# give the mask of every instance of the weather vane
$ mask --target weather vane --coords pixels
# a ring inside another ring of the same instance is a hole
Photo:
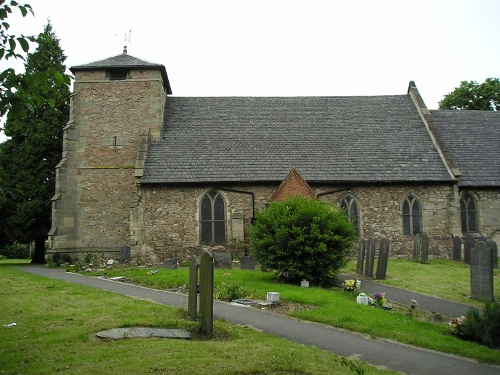
[[[127,34],[127,32],[124,33],[124,46],[123,53],[127,53],[128,46],[129,47],[130,47],[132,43],[131,40],[131,30],[129,30]],[[118,34],[115,34],[115,36],[118,36]]]

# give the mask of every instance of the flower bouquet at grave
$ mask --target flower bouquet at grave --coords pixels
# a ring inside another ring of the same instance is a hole
[[[356,279],[346,279],[342,284],[344,290],[349,291],[353,291],[360,288],[361,282],[360,280]]]
[[[465,336],[464,331],[464,325],[466,320],[465,316],[459,316],[461,317],[456,317],[451,319],[449,323],[450,330],[451,334],[459,337],[463,337]]]
[[[376,306],[381,307],[385,305],[386,303],[385,293],[378,292],[376,293],[375,293],[373,297],[375,307]]]

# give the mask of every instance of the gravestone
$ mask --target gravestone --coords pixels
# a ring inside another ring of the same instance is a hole
[[[189,270],[189,287],[188,292],[189,290],[188,301],[188,315],[191,320],[196,320],[197,314],[198,277],[198,269],[197,258],[193,255],[191,259]]]
[[[374,262],[375,254],[375,238],[371,237],[370,237],[368,241],[368,243],[366,253],[365,277],[373,277]]]
[[[123,246],[120,250],[120,258],[119,262],[120,264],[129,263],[131,259],[131,250],[129,246]]]
[[[363,274],[363,269],[365,258],[365,242],[362,238],[359,242],[359,245],[357,255],[357,262],[356,273],[359,274]]]
[[[241,256],[240,259],[240,266],[242,270],[255,270],[255,261],[253,257],[247,256]]]
[[[230,253],[216,252],[214,252],[213,255],[214,264],[215,268],[226,269],[231,269],[232,267],[232,258]]]
[[[484,301],[493,301],[493,270],[491,249],[484,241],[479,241],[471,252],[470,264],[471,276],[471,298]]]
[[[376,275],[376,279],[385,279],[386,277],[387,269],[389,254],[389,242],[387,238],[383,238],[381,241],[380,246],[377,266]]]
[[[461,260],[462,242],[460,237],[459,236],[455,236],[453,239],[453,261],[457,261],[460,262]]]
[[[204,252],[201,258],[200,269],[200,287],[199,304],[200,326],[201,332],[207,336],[211,336],[213,333],[213,312],[214,268],[214,259],[208,252]]]
[[[493,269],[498,269],[498,247],[496,242],[492,240],[488,240],[487,243],[487,245],[491,248],[492,254],[492,261]]]
[[[428,262],[428,253],[429,241],[428,236],[426,232],[424,232],[422,233],[421,242],[420,261],[420,263],[425,264],[429,263]]]
[[[163,264],[164,268],[171,269],[177,269],[178,264],[178,260],[175,258],[165,258]]]
[[[468,264],[470,264],[470,258],[472,249],[475,247],[475,241],[473,237],[469,234],[468,234],[465,239],[464,242],[464,262]]]
[[[421,238],[420,234],[417,233],[414,237],[413,256],[413,261],[418,262],[420,258],[421,244]]]

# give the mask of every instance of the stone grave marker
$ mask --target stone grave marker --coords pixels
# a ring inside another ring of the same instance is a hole
[[[425,264],[429,263],[428,262],[428,253],[429,241],[428,236],[426,232],[423,232],[421,238],[421,244],[420,259],[420,263]]]
[[[214,252],[213,255],[214,264],[215,268],[226,269],[231,269],[232,267],[232,258],[230,253],[220,252]]]
[[[493,270],[491,249],[484,241],[479,241],[472,250],[470,259],[471,285],[471,298],[484,301],[493,301]]]
[[[178,263],[178,259],[174,258],[165,258],[163,264],[164,268],[171,269],[177,269]]]
[[[129,246],[123,246],[120,250],[120,258],[119,262],[120,264],[129,263],[131,259],[131,250]]]
[[[213,333],[213,302],[214,280],[214,258],[208,252],[204,252],[201,258],[200,267],[200,287],[199,304],[200,326],[201,332],[210,337]]]
[[[240,259],[240,266],[242,270],[255,270],[255,261],[253,257],[247,256],[241,256]]]
[[[487,243],[487,245],[491,248],[492,254],[492,261],[493,269],[498,269],[498,247],[496,242],[492,240],[488,240]]]
[[[357,262],[356,273],[359,274],[363,274],[363,269],[365,258],[365,243],[364,239],[360,239],[358,248],[357,257]]]
[[[389,254],[389,242],[387,238],[383,238],[381,241],[379,251],[376,274],[376,279],[385,279],[386,277],[387,269]]]
[[[421,238],[420,234],[417,233],[414,237],[413,256],[413,261],[418,262],[420,258],[421,244]]]
[[[470,264],[470,258],[472,249],[475,247],[475,241],[473,237],[469,234],[468,234],[465,239],[464,242],[464,262],[468,264]]]
[[[375,254],[375,238],[371,237],[370,237],[368,241],[368,243],[366,253],[365,277],[373,277],[374,262]]]
[[[197,316],[198,287],[198,265],[196,256],[193,255],[191,259],[189,270],[189,287],[188,292],[189,290],[188,299],[188,315],[191,320],[196,320]]]
[[[462,243],[461,239],[459,236],[455,236],[453,239],[453,260],[456,261],[460,262],[461,261]]]

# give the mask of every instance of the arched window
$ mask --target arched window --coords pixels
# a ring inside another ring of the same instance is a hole
[[[477,232],[477,220],[478,216],[477,211],[477,203],[475,197],[469,192],[465,192],[462,196],[460,200],[461,214],[461,218],[462,232],[465,233],[473,232]]]
[[[216,191],[213,190],[206,193],[201,200],[200,218],[201,216],[201,243],[209,243],[226,244],[226,226],[225,203],[223,197]]]
[[[409,194],[407,198],[404,200],[402,209],[403,223],[403,234],[406,236],[413,236],[421,232],[422,215],[420,202],[418,200],[413,194]]]
[[[359,235],[360,231],[359,208],[357,203],[355,199],[351,195],[347,195],[343,198],[342,198],[340,206],[348,218],[350,223],[352,223],[357,235]]]

